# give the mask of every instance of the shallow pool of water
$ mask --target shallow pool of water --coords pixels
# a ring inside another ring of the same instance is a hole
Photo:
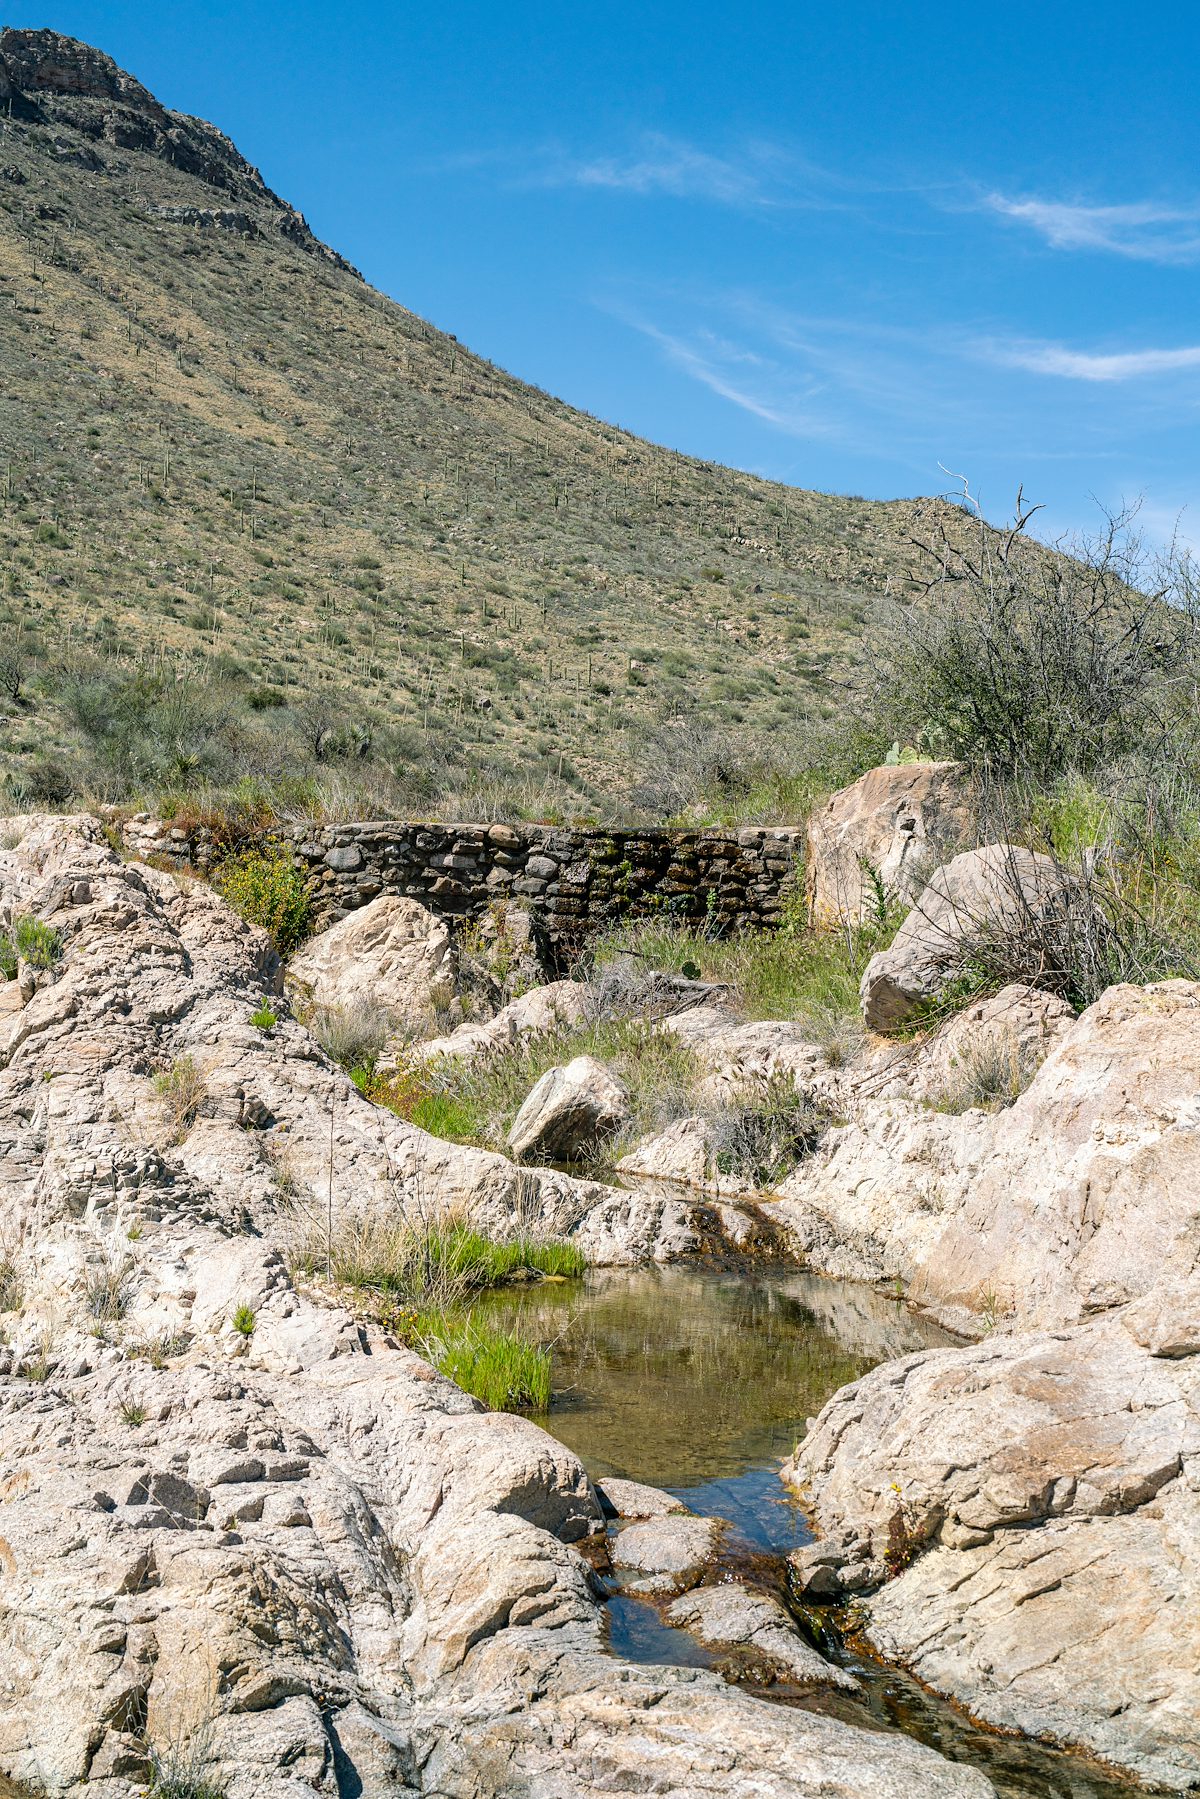
[[[666,1268],[593,1272],[585,1281],[510,1289],[485,1301],[553,1350],[555,1395],[550,1411],[537,1421],[578,1455],[595,1479],[619,1475],[670,1490],[696,1513],[726,1518],[733,1527],[721,1554],[731,1571],[747,1571],[782,1593],[786,1553],[812,1537],[801,1508],[778,1478],[778,1468],[830,1394],[881,1361],[956,1340],[877,1290],[765,1264],[732,1271],[678,1263]],[[870,1728],[904,1730],[952,1758],[982,1767],[1004,1799],[1124,1799],[1146,1790],[1093,1766],[1087,1759],[982,1730],[909,1677],[856,1652],[818,1621],[814,1641],[861,1679],[862,1697],[766,1689],[764,1697],[814,1708]],[[613,1652],[641,1661],[705,1667],[715,1659],[686,1633],[666,1626],[656,1606],[622,1593],[615,1584],[608,1604]]]

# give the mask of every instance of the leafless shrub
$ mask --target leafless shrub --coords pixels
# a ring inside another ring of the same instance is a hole
[[[21,630],[17,628],[7,630],[0,634],[0,690],[16,705],[25,705],[23,689],[29,670],[29,657]]]
[[[1049,550],[1025,533],[1036,508],[1019,497],[1012,527],[997,533],[980,518],[952,533],[944,526],[920,546],[931,568],[923,597],[884,606],[866,643],[870,681],[881,718],[901,741],[922,742],[935,753],[955,754],[1001,774],[1024,770],[1039,780],[1052,779],[1068,766],[1088,770],[1129,751],[1161,745],[1182,691],[1192,692],[1196,674],[1196,631],[1186,606],[1173,604],[1186,580],[1186,561],[1150,559],[1133,527],[1132,511],[1111,517],[1097,539]]]
[[[762,1093],[747,1103],[724,1107],[712,1115],[709,1127],[717,1172],[744,1178],[761,1190],[777,1186],[816,1146],[829,1123],[829,1115],[811,1094],[799,1091],[788,1077],[778,1076],[768,1082]]]
[[[952,966],[947,969],[946,990],[959,1001],[1017,982],[1057,994],[1079,1011],[1094,1002],[1108,987],[1121,982],[1141,984],[1178,975],[1195,956],[1195,948],[1159,909],[1157,895],[1120,859],[1083,855],[1073,866],[1051,858],[1049,876],[1030,888],[1017,846],[1005,845],[1007,904],[988,916],[964,919]]]

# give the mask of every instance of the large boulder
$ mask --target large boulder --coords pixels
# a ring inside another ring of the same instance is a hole
[[[971,945],[982,937],[1033,940],[1039,932],[1067,922],[1076,889],[1057,863],[1050,858],[1014,845],[1000,844],[965,852],[934,872],[888,948],[872,957],[863,974],[860,993],[864,1020],[873,1031],[888,1031],[904,1024],[960,972]]]
[[[805,887],[810,922],[818,929],[871,917],[882,895],[913,905],[932,871],[956,851],[974,841],[975,809],[971,780],[964,766],[956,762],[920,762],[876,767],[833,796],[808,820]]]
[[[880,1083],[895,1084],[897,1055],[842,1082],[838,1102],[842,1118],[762,1208],[815,1269],[852,1278],[902,1280],[910,1296],[955,1328],[977,1331],[981,1319],[1056,1326],[1145,1294],[1163,1277],[1185,1275],[1194,1264],[1200,1221],[1200,983],[1170,982],[1112,987],[1067,1029],[1046,1019],[1057,1041],[1027,1089],[1013,1104],[991,1116],[978,1109],[946,1115],[911,1097],[873,1097]]]
[[[516,1160],[537,1159],[546,1162],[568,1162],[620,1128],[630,1117],[628,1094],[606,1067],[591,1057],[582,1054],[563,1066],[550,1069],[539,1079],[518,1112],[506,1140]]]
[[[1178,1789],[1200,1784],[1200,1303],[1200,1277],[1194,1275],[1126,1308],[1069,1330],[991,1339],[975,1347],[923,1352],[875,1369],[829,1401],[784,1473],[806,1493],[821,1540],[795,1553],[798,1583],[814,1598],[857,1593],[868,1637],[878,1649],[991,1724],[1087,1748],[1142,1777]]]
[[[369,1003],[393,1015],[399,1028],[421,1029],[453,1002],[456,988],[454,957],[448,927],[414,899],[383,894],[319,934],[302,948],[289,965],[289,983],[321,1010],[347,1010]]]

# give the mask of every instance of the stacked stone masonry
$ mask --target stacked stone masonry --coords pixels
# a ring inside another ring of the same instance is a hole
[[[662,914],[697,922],[709,919],[722,930],[775,926],[802,870],[804,829],[751,827],[731,831],[650,829],[608,831],[535,825],[388,822],[276,827],[251,839],[273,837],[285,844],[308,878],[314,901],[314,923],[323,928],[383,893],[415,897],[436,913],[469,918],[504,898],[525,905],[541,920],[552,940],[564,946],[617,919]],[[123,825],[127,852],[207,873],[230,851],[230,841],[202,824],[187,828],[139,815]]]

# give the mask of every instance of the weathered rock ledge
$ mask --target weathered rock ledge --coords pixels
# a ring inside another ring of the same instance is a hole
[[[833,1397],[811,1428],[784,1475],[808,1494],[822,1539],[795,1556],[801,1588],[816,1597],[860,1596],[871,1642],[989,1723],[1089,1749],[1147,1780],[1183,1790],[1200,1781],[1200,1280],[1194,1275],[1099,1319],[1064,1330],[995,1338],[969,1348],[928,1351],[880,1367]]]

